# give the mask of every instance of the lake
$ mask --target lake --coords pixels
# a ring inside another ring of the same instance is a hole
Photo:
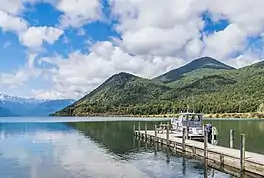
[[[152,145],[141,143],[134,139],[132,132],[133,123],[137,123],[134,118],[57,118],[50,117],[48,118],[0,118],[0,178],[44,178],[48,177],[53,178],[114,177],[164,177],[168,178],[173,177],[204,177],[204,166],[202,162],[192,159],[188,159],[179,155],[173,155],[163,149],[157,149]],[[219,144],[228,146],[229,129],[234,129],[236,134],[235,142],[236,148],[239,143],[239,134],[243,132],[246,134],[247,150],[263,153],[264,145],[261,140],[264,138],[264,121],[250,120],[238,121],[222,120],[207,120],[218,127],[219,135]],[[206,174],[210,177],[229,177],[231,176],[213,169],[209,168]],[[155,119],[147,118],[142,121],[142,130],[144,126],[144,122],[148,122],[148,127],[151,128],[160,122]],[[119,121],[113,120],[119,119]]]

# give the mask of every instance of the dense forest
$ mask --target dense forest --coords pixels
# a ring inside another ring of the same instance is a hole
[[[264,86],[264,62],[262,62],[238,69],[228,66],[212,58],[204,57],[195,60],[184,66],[164,74],[151,80],[143,78],[126,73],[115,74],[93,91],[78,101],[62,110],[55,113],[56,116],[82,116],[105,115],[149,115],[172,114],[184,111],[189,107],[197,112],[208,113],[235,113],[260,112],[264,112],[264,94],[263,90]]]

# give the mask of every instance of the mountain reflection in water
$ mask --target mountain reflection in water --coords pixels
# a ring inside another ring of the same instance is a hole
[[[165,151],[157,150],[152,146],[138,143],[138,141],[133,139],[132,130],[133,122],[119,121],[121,122],[86,122],[64,123],[4,123],[0,124],[0,178],[31,178],[35,177],[39,178],[54,177],[58,178],[105,177],[200,177],[204,177],[204,167],[202,163],[196,160],[189,159],[179,156],[172,156]],[[214,177],[230,177],[221,172],[208,169],[209,178],[214,172]],[[149,122],[150,128],[155,122]]]

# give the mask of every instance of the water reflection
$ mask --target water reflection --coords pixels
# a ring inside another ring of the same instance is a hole
[[[98,141],[104,145],[108,149],[112,152],[119,155],[121,159],[127,158],[126,160],[137,167],[140,171],[147,173],[151,177],[203,177],[206,175],[206,177],[211,177],[215,175],[213,174],[205,174],[204,169],[203,163],[197,160],[189,159],[180,155],[171,155],[171,151],[165,147],[162,148],[159,144],[148,144],[137,139],[136,145],[132,137],[132,144],[128,144],[130,143],[125,140],[131,140],[131,130],[133,130],[133,122],[119,122],[115,123],[71,123],[71,126],[79,130],[83,133],[90,136],[93,140]],[[216,171],[216,177],[229,177],[229,176],[218,171]],[[148,122],[148,128],[154,128],[155,122]],[[205,170],[211,172],[214,169]],[[140,126],[145,125],[142,122]],[[124,147],[123,143],[127,143]],[[122,136],[118,135],[122,133]],[[104,125],[107,124],[107,127]],[[115,133],[118,132],[119,134]]]
[[[186,175],[186,157],[184,155],[182,158],[182,171],[183,175]]]
[[[37,178],[55,177],[71,177],[75,178],[84,177],[133,177],[132,174],[141,177],[149,177],[145,173],[138,170],[135,166],[121,162],[116,155],[109,153],[97,143],[77,132],[70,127],[64,124],[1,124],[1,135],[5,135],[1,137],[0,158],[0,178],[13,177],[28,178],[39,177]]]
[[[234,138],[234,148],[239,148],[239,144],[240,136],[241,133],[245,133],[246,137],[246,151],[250,151],[264,154],[264,142],[260,141],[259,140],[263,138],[264,132],[264,121],[262,120],[244,120],[246,121],[236,120],[231,121],[229,120],[208,120],[207,123],[211,123],[217,127],[219,135],[218,136],[218,140],[219,140],[218,144],[227,147],[229,147],[229,133],[230,129],[233,129],[235,133]]]
[[[39,178],[54,177],[59,178],[104,177],[158,177],[204,177],[203,163],[196,160],[186,158],[179,155],[171,155],[171,153],[161,148],[157,145],[144,144],[137,140],[133,139],[131,132],[133,123],[129,122],[99,122],[95,123],[70,123],[66,124],[58,123],[54,123],[0,124],[0,178],[31,178],[35,177]],[[230,176],[217,171],[215,177],[228,177]]]

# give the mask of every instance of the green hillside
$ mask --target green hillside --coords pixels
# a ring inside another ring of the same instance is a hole
[[[189,63],[188,64],[176,69],[174,69],[170,71],[155,78],[153,79],[164,83],[170,83],[174,81],[176,81],[185,76],[183,75],[191,72],[196,71],[200,69],[208,69],[206,70],[200,70],[200,73],[203,74],[209,72],[213,72],[221,70],[231,70],[235,68],[222,63],[221,62],[209,57],[204,57],[193,60]]]
[[[221,72],[216,75],[205,77],[190,84],[181,88],[177,88],[173,90],[167,92],[162,95],[162,100],[166,102],[169,101],[178,101],[173,103],[174,108],[179,108],[178,110],[182,108],[187,105],[194,107],[198,111],[206,113],[222,113],[229,112],[227,113],[248,112],[256,112],[264,101],[264,95],[263,91],[264,83],[264,69],[262,65],[257,64],[240,69],[227,72]]]
[[[76,116],[101,115],[107,115],[111,114],[120,115],[152,115],[174,113],[186,110],[187,105],[199,112],[208,113],[226,113],[249,112],[255,112],[263,109],[264,97],[264,62],[256,64],[239,69],[235,69],[225,65],[221,67],[208,68],[186,69],[187,73],[182,73],[180,78],[164,84],[156,79],[150,80],[144,79],[130,74],[124,73],[117,74],[111,77],[96,89],[82,99],[70,106],[54,114],[56,115],[63,116],[71,115]],[[208,64],[212,62],[212,58],[208,58],[208,63],[202,59],[204,64]],[[215,64],[223,64],[216,61]],[[184,68],[190,64],[187,64]]]

